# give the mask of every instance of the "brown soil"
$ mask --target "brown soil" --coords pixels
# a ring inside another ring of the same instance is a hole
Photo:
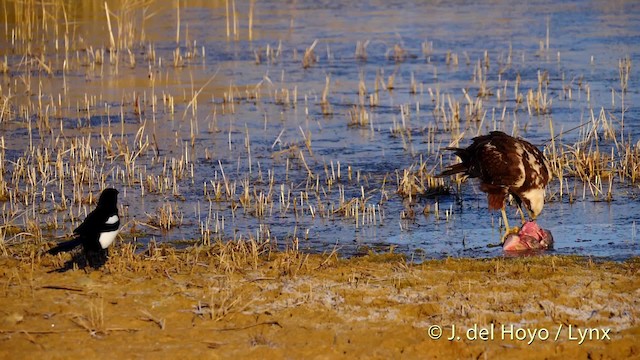
[[[260,258],[233,258],[215,251],[202,249],[185,252],[166,250],[149,255],[128,255],[122,250],[113,255],[106,267],[97,271],[72,270],[64,272],[49,272],[61,267],[63,259],[46,256],[7,256],[0,258],[0,358],[76,359],[81,358],[416,358],[639,358],[640,258],[620,263],[591,261],[587,259],[551,256],[478,260],[452,259],[409,265],[397,255],[373,255],[349,259],[292,252],[263,253]],[[527,332],[537,331],[538,338],[517,340]],[[429,336],[438,332],[437,324],[444,332],[439,340]],[[586,329],[590,332],[581,344],[579,339]],[[501,329],[513,330],[513,339]],[[448,340],[454,330],[454,340]]]

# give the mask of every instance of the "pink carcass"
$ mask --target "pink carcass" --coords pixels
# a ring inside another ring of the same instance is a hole
[[[525,223],[517,234],[509,234],[503,244],[503,251],[513,251],[542,250],[553,248],[553,237],[550,231],[539,227],[536,222],[530,221]]]

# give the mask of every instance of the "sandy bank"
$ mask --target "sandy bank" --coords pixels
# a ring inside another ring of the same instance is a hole
[[[159,250],[138,256],[120,248],[102,271],[71,270],[63,273],[49,272],[62,266],[63,258],[16,255],[0,258],[0,358],[215,358],[267,356],[271,358],[452,358],[504,358],[615,358],[640,357],[638,317],[640,313],[640,261],[636,258],[622,263],[594,262],[587,259],[550,256],[480,260],[443,260],[408,266],[402,257],[394,255],[374,255],[350,259],[290,252],[277,252],[254,257],[211,249],[180,253],[173,250]]]

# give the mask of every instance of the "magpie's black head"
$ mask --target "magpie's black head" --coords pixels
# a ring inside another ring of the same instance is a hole
[[[108,188],[104,190],[103,190],[98,201],[97,207],[116,207],[117,203],[117,196],[119,192],[118,190],[112,188]]]

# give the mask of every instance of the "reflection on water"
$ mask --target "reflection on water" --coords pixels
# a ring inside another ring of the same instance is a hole
[[[29,142],[54,149],[60,138],[89,137],[106,184],[120,188],[129,226],[138,221],[138,242],[200,239],[205,227],[224,239],[254,236],[284,244],[297,237],[300,248],[327,252],[337,246],[346,255],[372,248],[390,247],[420,257],[499,257],[502,249],[485,246],[499,241],[499,213],[488,214],[485,197],[471,181],[446,196],[420,198],[411,206],[417,215],[411,219],[401,219],[408,206],[395,192],[403,170],[422,163],[434,173],[453,159],[439,148],[493,129],[514,132],[542,146],[550,137],[550,122],[556,133],[593,120],[602,111],[615,120],[616,129],[631,146],[640,140],[639,104],[640,6],[635,2],[538,1],[525,4],[510,1],[396,2],[379,1],[343,2],[337,1],[255,2],[249,40],[249,2],[237,2],[237,36],[227,34],[225,2],[191,2],[179,11],[167,4],[151,9],[131,9],[135,63],[122,55],[117,66],[107,60],[97,63],[93,51],[109,44],[103,7],[79,9],[76,24],[68,58],[47,45],[47,67],[60,70],[47,75],[20,65],[22,58],[4,27],[0,31],[0,45],[10,69],[2,75],[2,97],[17,115],[11,120],[5,115],[0,126],[8,162],[23,157]],[[559,182],[551,184],[551,197],[538,221],[556,237],[555,253],[622,258],[640,254],[635,225],[640,219],[639,184],[613,179],[614,202],[595,202],[594,191],[576,178],[564,178],[575,199],[559,196]],[[110,156],[102,136],[106,131],[123,144],[149,143],[133,163],[120,156]],[[545,76],[550,112],[537,115],[516,95],[538,90],[539,76]],[[50,132],[28,130],[34,114],[19,109],[39,99],[52,109]],[[373,218],[340,216],[339,204],[350,199],[365,199],[364,209],[375,208]],[[171,204],[178,226],[162,232],[150,221],[165,204]],[[261,194],[272,197],[263,216],[241,203],[243,192],[255,203]],[[627,91],[622,98],[618,61],[628,57],[632,63]],[[233,201],[215,201],[212,190],[224,180],[233,185]],[[52,233],[60,235],[72,227],[65,212],[44,212],[44,219],[58,218],[65,226]],[[558,146],[575,144],[586,132],[584,127],[558,138]],[[5,212],[25,224],[31,204]],[[367,119],[354,124],[350,112],[363,101]],[[302,68],[304,53],[317,38],[310,67]],[[460,126],[452,128],[451,117],[455,101],[460,104]],[[37,186],[60,197],[60,184],[49,182]],[[173,183],[153,179],[173,171],[183,174]],[[176,26],[179,22],[181,60],[175,65]],[[424,208],[438,204],[439,214],[421,215]],[[9,163],[2,177],[10,183],[13,163]],[[97,191],[98,183],[83,184],[84,191]],[[36,206],[51,210],[48,196]],[[491,95],[475,101],[485,85]],[[356,57],[356,43],[367,44]],[[611,139],[597,145],[612,148]],[[377,106],[368,106],[374,94]]]

